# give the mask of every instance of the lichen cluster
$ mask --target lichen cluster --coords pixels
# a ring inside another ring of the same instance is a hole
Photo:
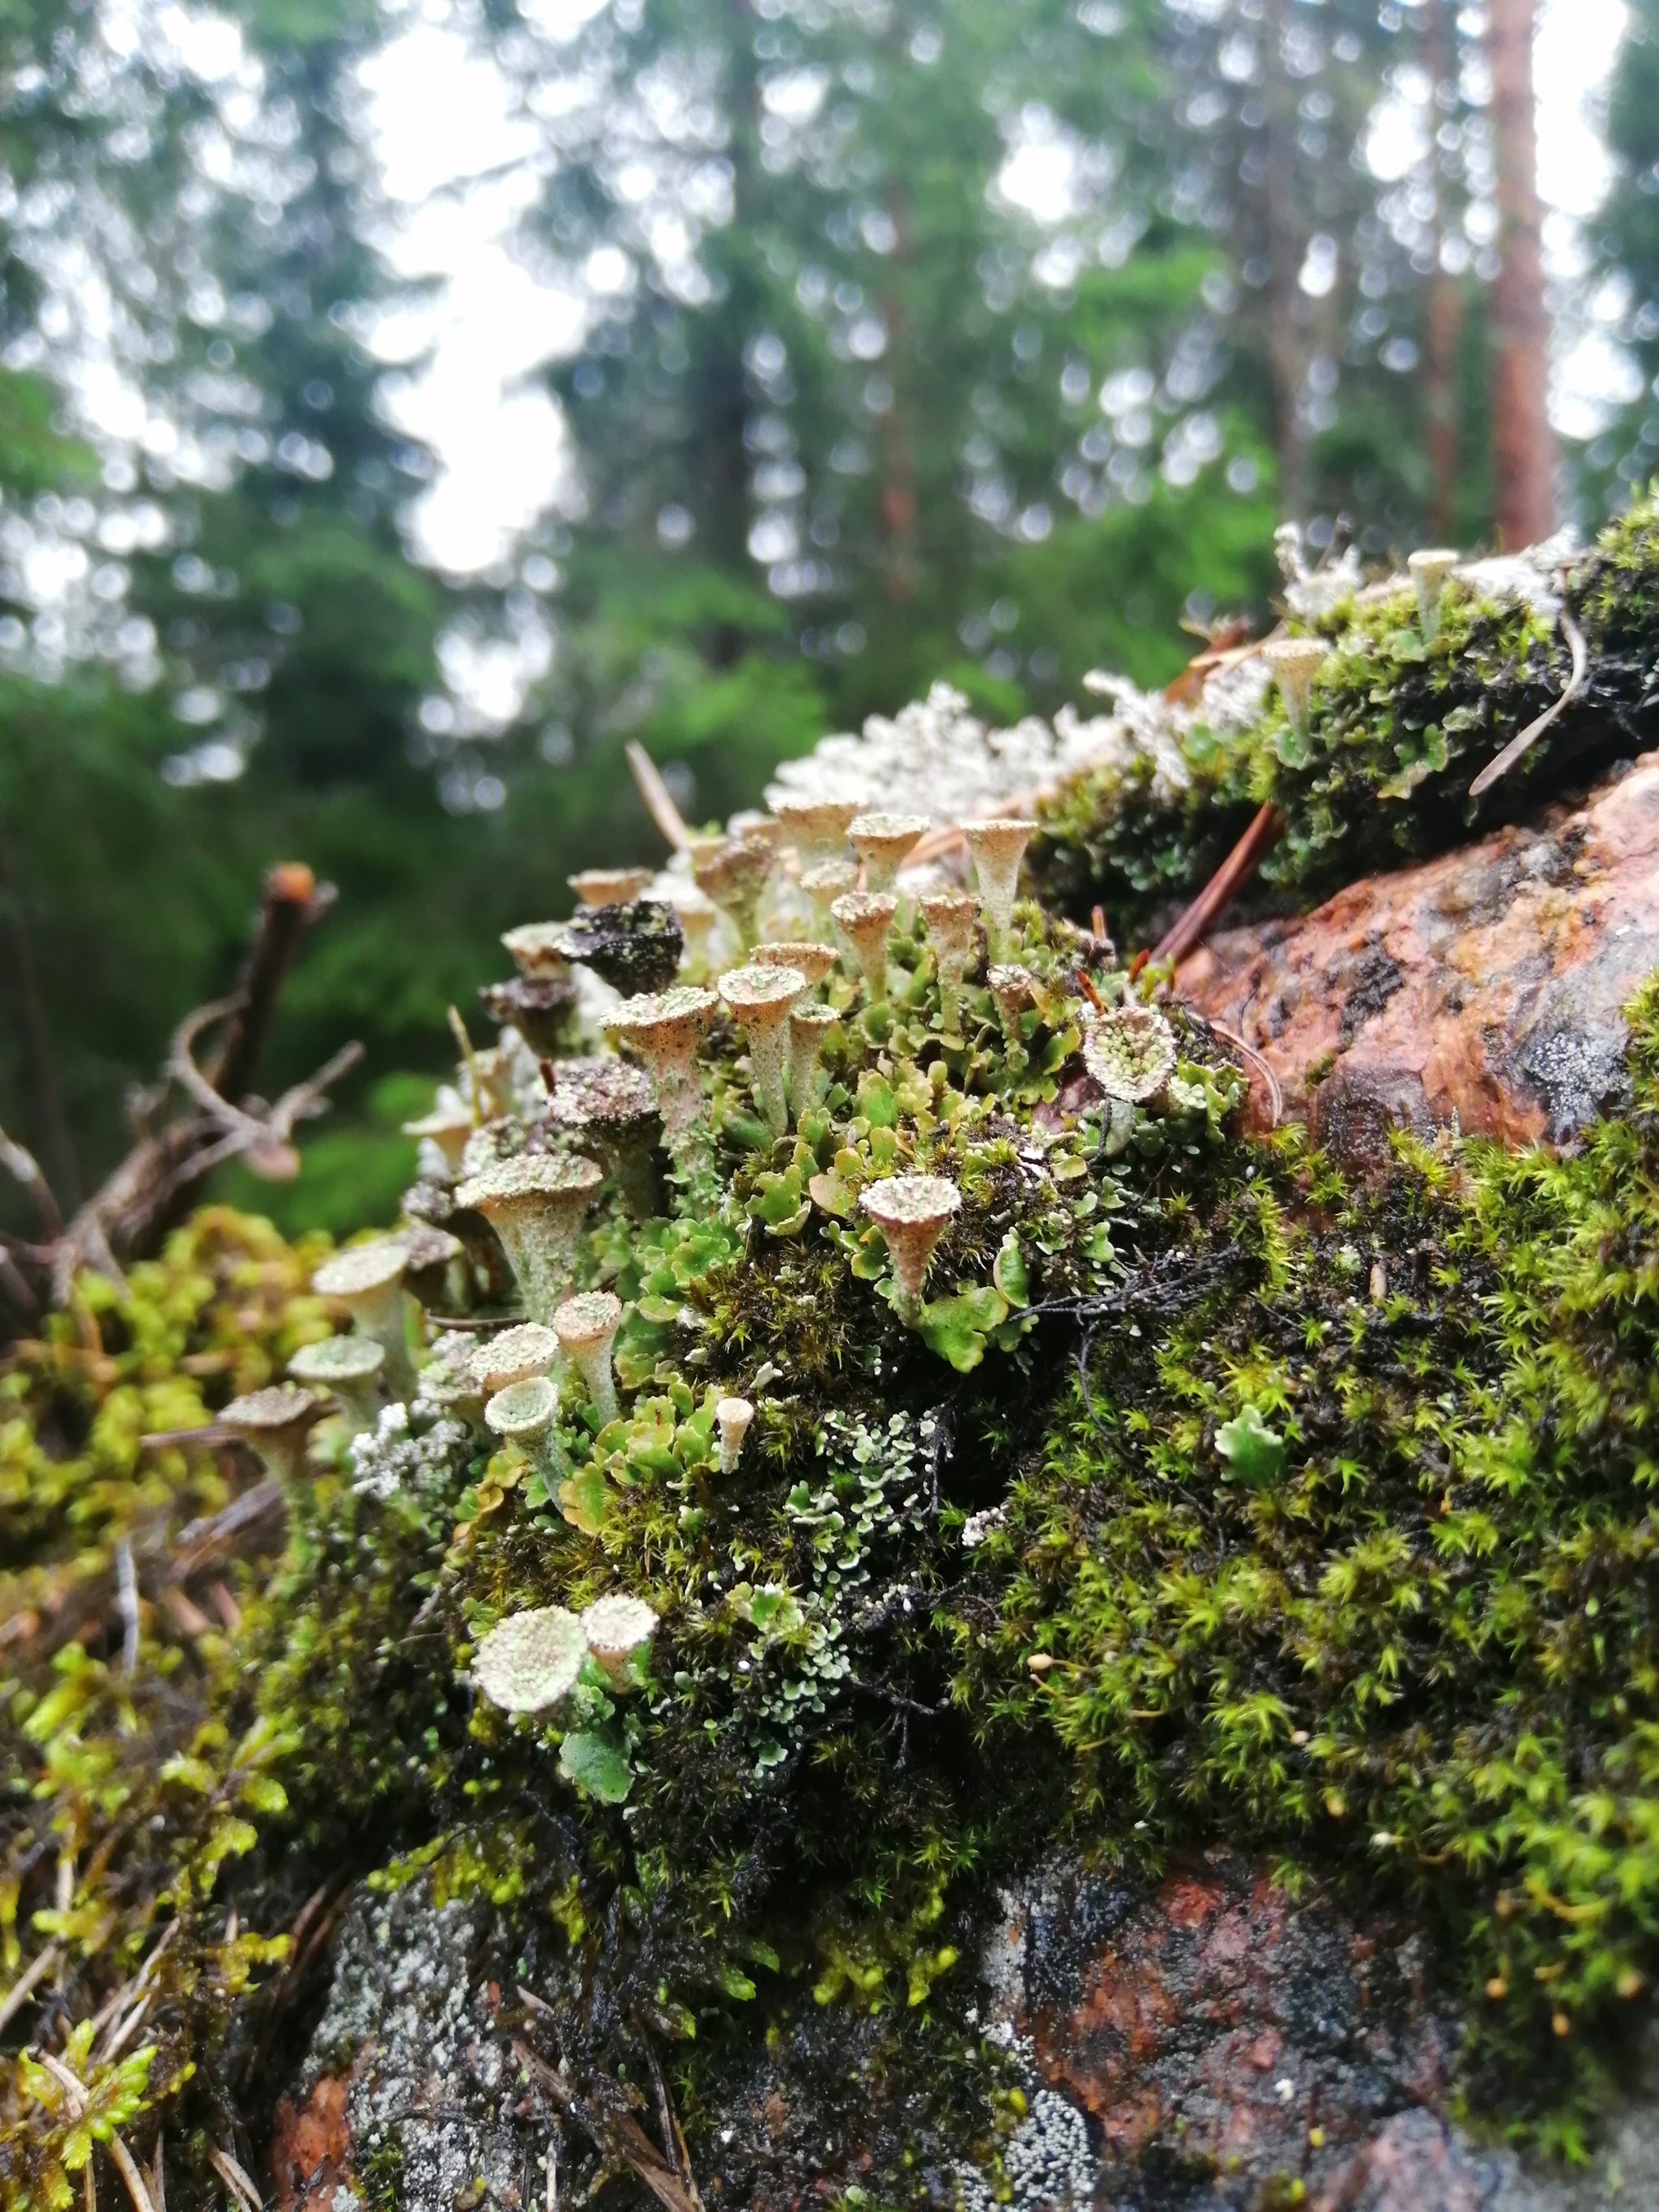
[[[1279,645],[1232,647],[1163,700],[1127,696],[1090,762],[1068,770],[1036,798],[1042,830],[1030,860],[1038,893],[1062,911],[1083,914],[1099,901],[1122,942],[1141,941],[1171,919],[1183,896],[1195,892],[1264,803],[1283,813],[1284,834],[1260,871],[1266,897],[1275,905],[1306,903],[1369,872],[1442,849],[1612,759],[1650,746],[1659,733],[1659,703],[1653,689],[1655,622],[1659,617],[1659,521],[1650,496],[1607,526],[1593,547],[1434,569],[1431,579],[1404,574],[1368,583],[1354,563],[1309,577],[1288,556],[1284,635]],[[1550,730],[1478,801],[1468,787],[1512,738],[1559,699],[1572,678],[1574,627],[1585,645],[1585,676]],[[1323,643],[1297,675],[1291,656]]]
[[[657,2069],[704,2175],[719,2163],[721,2083],[823,2021],[908,2117],[848,2203],[994,2199],[1022,2101],[976,2021],[971,1962],[1002,1881],[1054,1846],[1143,1869],[1218,1835],[1417,1905],[1475,2036],[1468,2086],[1567,2142],[1658,1960],[1659,1634],[1651,1607],[1659,1100],[1659,988],[1632,1008],[1632,1103],[1566,1157],[1401,1141],[1389,1171],[1352,1185],[1296,1131],[1250,1137],[1231,1048],[1091,934],[1008,896],[1012,823],[979,888],[857,889],[853,848],[884,872],[897,831],[857,830],[850,805],[831,823],[744,824],[697,872],[509,941],[548,1027],[473,1047],[434,1107],[404,1226],[334,1261],[223,1212],[202,1213],[121,1291],[89,1280],[0,1376],[0,1489],[9,1535],[0,1604],[0,2005],[12,1991],[0,2084],[0,2205],[71,2204],[91,2160],[106,2191],[162,2165],[171,2211],[218,2203],[250,2171],[306,2032],[331,1931],[361,1886],[479,1901],[502,1929],[497,2031],[574,2087],[565,2155],[583,2186],[657,2127]],[[265,1445],[247,1403],[295,1372],[303,1455]],[[1462,608],[1450,585],[1434,640],[1464,654],[1489,614]],[[1576,588],[1589,623],[1616,554],[1607,544]],[[397,2201],[395,2142],[359,2184]],[[375,1344],[380,1360],[305,1352],[323,1340]],[[1409,662],[1381,641],[1372,690]]]

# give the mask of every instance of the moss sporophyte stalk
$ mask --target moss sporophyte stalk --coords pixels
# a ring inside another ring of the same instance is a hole
[[[987,812],[974,894],[936,874],[859,893],[846,836],[876,794],[847,792],[746,841],[699,949],[714,981],[595,998],[556,925],[512,932],[514,957],[586,1012],[551,1055],[513,1030],[462,1065],[429,1119],[408,1233],[341,1251],[208,1208],[117,1286],[90,1276],[0,1372],[0,1710],[8,1788],[0,1802],[0,2204],[67,2207],[106,2142],[163,2170],[170,2212],[222,2201],[222,2156],[265,2128],[321,1959],[306,1932],[355,1883],[473,1901],[532,1998],[501,2029],[556,2064],[601,2131],[670,2097],[696,2166],[715,2124],[714,2083],[806,2018],[846,2013],[928,2141],[993,2176],[1014,2112],[969,1972],[1005,1883],[1053,1850],[1148,1872],[1219,1838],[1413,1911],[1470,2031],[1464,2094],[1571,2146],[1659,1967],[1659,1630],[1649,1597],[1659,1376],[1651,1257],[1659,1233],[1659,988],[1632,1000],[1626,1100],[1565,1153],[1397,1138],[1387,1168],[1352,1181],[1292,1127],[1249,1135],[1237,1056],[1158,981],[997,875],[1029,817]],[[1443,793],[1505,741],[1481,702],[1559,689],[1560,605],[1591,641],[1591,693],[1634,713],[1659,648],[1652,514],[1644,507],[1613,526],[1550,607],[1425,570],[1297,617],[1328,645],[1294,763],[1289,694],[1236,668],[1237,734],[1163,730],[1036,810],[1037,881],[1123,887],[1126,921],[1195,879],[1266,799],[1284,809],[1283,887],[1444,838]],[[594,905],[606,959],[651,974],[665,938],[654,896]],[[898,2155],[858,2183],[880,2203],[926,2202]],[[594,1135],[615,1103],[661,1132],[630,1152]],[[897,854],[905,823],[860,834],[867,862]]]

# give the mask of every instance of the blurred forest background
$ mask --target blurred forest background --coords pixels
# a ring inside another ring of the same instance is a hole
[[[443,1012],[502,969],[501,928],[568,910],[569,870],[660,851],[622,763],[638,737],[694,818],[752,802],[774,761],[950,679],[999,720],[1054,710],[1095,665],[1164,681],[1185,658],[1181,623],[1269,605],[1274,523],[1296,515],[1317,546],[1350,527],[1366,554],[1526,539],[1556,520],[1592,529],[1659,453],[1659,0],[1631,0],[1606,117],[1613,184],[1541,316],[1529,78],[1532,0],[0,0],[0,1122],[34,1150],[67,1206],[120,1155],[125,1089],[151,1074],[173,1022],[232,981],[264,866],[298,857],[341,889],[290,983],[268,1083],[289,1081],[355,1034],[369,1054],[291,1185],[240,1188],[279,1219],[348,1224],[390,1212],[413,1152],[389,1137],[449,1051]],[[418,240],[449,237],[451,322],[501,367],[494,431],[428,359],[444,306]],[[1606,366],[1595,418],[1552,445],[1541,417],[1548,358],[1589,337]],[[503,522],[469,525],[433,422],[497,485]]]

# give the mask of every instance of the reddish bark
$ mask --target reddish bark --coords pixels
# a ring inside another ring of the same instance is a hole
[[[325,2075],[316,2081],[306,2103],[297,2109],[286,2095],[279,2102],[269,2166],[276,2187],[278,2212],[325,2212],[339,2190],[349,2187],[354,2179],[352,2138],[347,2108],[349,2084],[345,2079]]]
[[[1455,543],[1459,437],[1457,360],[1463,318],[1462,294],[1456,279],[1437,263],[1428,282],[1425,307],[1422,391],[1425,453],[1429,473],[1428,534],[1439,544]],[[1456,27],[1452,0],[1430,0],[1423,21],[1424,61],[1437,91],[1456,82]],[[1449,228],[1445,180],[1437,174],[1432,137],[1430,150],[1430,179],[1440,204],[1437,242],[1445,240]],[[1438,112],[1437,100],[1430,119]]]
[[[914,599],[917,589],[919,514],[908,385],[903,374],[906,332],[902,294],[896,282],[884,293],[883,307],[888,337],[886,359],[892,371],[893,395],[882,422],[883,472],[879,508],[886,562],[885,594],[890,603],[900,605]],[[903,193],[890,186],[886,205],[897,241],[894,250],[897,268],[903,269],[909,258],[908,207]]]
[[[1284,57],[1285,0],[1267,0],[1264,28],[1267,52],[1264,210],[1267,270],[1266,343],[1270,374],[1280,514],[1304,518],[1308,495],[1308,454],[1299,410],[1305,351],[1301,325],[1308,303],[1297,280],[1307,243],[1296,204],[1297,93],[1287,75]]]
[[[1500,267],[1492,295],[1494,343],[1491,427],[1495,519],[1504,544],[1515,549],[1547,538],[1554,526],[1556,447],[1547,414],[1550,330],[1542,272],[1541,216],[1537,191],[1535,111],[1533,70],[1535,0],[1490,0],[1486,49],[1491,70]]]
[[[1048,2085],[1094,2118],[1103,2153],[1102,2178],[1118,2185],[1175,2157],[1188,2169],[1235,2176],[1237,2191],[1214,2202],[1261,2203],[1268,2177],[1306,2176],[1316,2185],[1370,2146],[1381,2115],[1437,2104],[1444,2094],[1450,2039],[1431,2001],[1414,1950],[1399,1944],[1404,1929],[1374,1920],[1363,1929],[1317,1892],[1294,1899],[1258,1864],[1223,1852],[1181,1868],[1140,1893],[1089,1881],[1016,1894],[998,1953],[1004,2018],[1030,2041]],[[1417,2212],[1450,2212],[1431,2197]],[[1094,2201],[1119,2201],[1110,2185]]]

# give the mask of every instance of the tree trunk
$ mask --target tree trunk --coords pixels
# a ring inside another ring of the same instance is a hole
[[[1550,331],[1542,273],[1540,210],[1537,194],[1533,49],[1536,0],[1490,0],[1487,44],[1491,68],[1500,265],[1493,295],[1494,358],[1491,416],[1495,521],[1503,544],[1514,549],[1547,538],[1554,526],[1556,448],[1547,415]]]
[[[1428,536],[1441,544],[1455,543],[1458,453],[1457,358],[1464,306],[1458,282],[1437,259],[1428,282],[1425,309],[1422,392],[1425,457],[1429,471]],[[1437,94],[1443,85],[1456,83],[1456,30],[1453,0],[1432,0],[1425,11],[1423,31],[1424,62]],[[1439,173],[1432,136],[1428,161],[1428,180],[1437,197],[1437,251],[1449,233],[1446,180]],[[1431,123],[1439,105],[1431,106]]]
[[[893,397],[881,423],[883,462],[880,511],[885,558],[884,592],[889,603],[899,606],[915,599],[917,587],[918,507],[912,429],[908,407],[908,381],[902,373],[907,331],[903,294],[898,279],[908,259],[908,209],[902,191],[890,188],[885,205],[896,234],[894,279],[885,289],[883,305],[888,337],[886,357]]]
[[[1267,0],[1264,25],[1267,60],[1265,144],[1265,202],[1267,327],[1266,337],[1272,388],[1274,439],[1279,466],[1279,501],[1281,516],[1304,521],[1308,495],[1306,443],[1298,414],[1305,356],[1300,319],[1305,308],[1298,282],[1305,246],[1296,204],[1296,94],[1287,77],[1283,52],[1284,0]]]

